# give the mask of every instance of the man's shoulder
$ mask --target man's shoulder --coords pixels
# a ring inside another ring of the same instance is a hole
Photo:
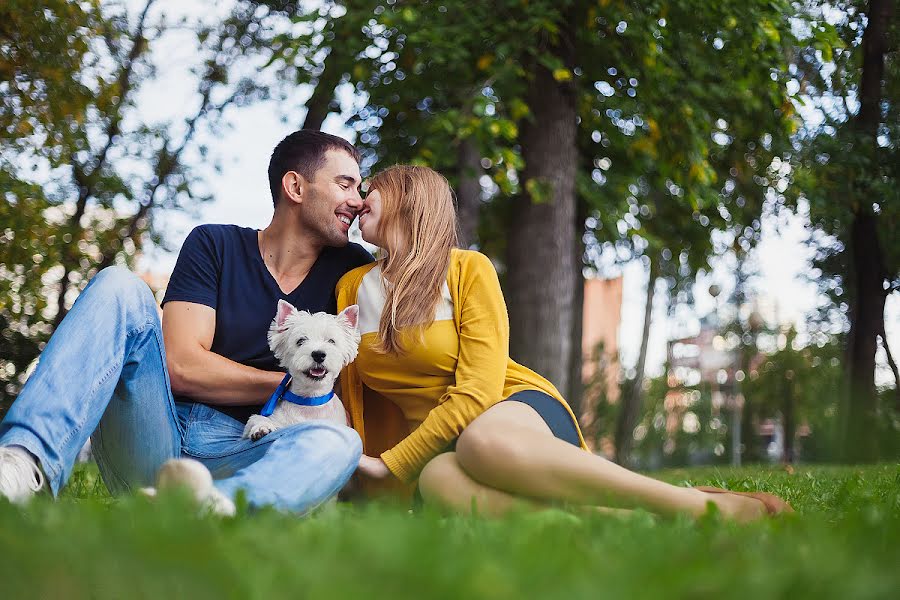
[[[357,243],[351,242],[342,247],[333,247],[326,249],[332,260],[348,271],[375,261],[373,257],[364,247]]]
[[[194,227],[185,239],[184,247],[195,248],[199,246],[221,251],[239,244],[246,236],[255,234],[255,230],[230,224],[201,224]]]
[[[239,238],[247,232],[256,231],[252,229],[232,224],[199,224],[191,231],[190,236],[197,235],[217,241],[224,241]]]

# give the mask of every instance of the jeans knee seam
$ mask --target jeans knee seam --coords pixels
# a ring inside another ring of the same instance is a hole
[[[174,395],[171,388],[165,357],[165,347],[161,329],[154,328],[154,336],[156,340],[158,353],[159,352],[164,374],[164,379],[166,391],[166,398],[170,417],[175,425],[177,431],[182,442],[186,431],[182,426],[175,406]],[[152,316],[146,324],[153,325]]]
[[[98,388],[104,384],[116,370],[120,367],[120,362],[115,362],[90,390],[90,395],[94,394]],[[87,419],[87,414],[75,427],[70,430],[68,434],[63,440],[63,445],[67,444],[77,435],[81,432]]]
[[[164,351],[164,341],[161,337],[161,330],[156,329],[154,319],[154,315],[147,315],[146,320],[125,333],[127,338],[144,332],[148,327],[152,329],[158,350],[163,349],[160,352],[161,363],[165,372],[165,384],[167,399],[172,399],[168,404],[169,415],[179,434],[179,437],[183,438],[185,431],[182,427],[174,405],[174,397],[168,377]]]
[[[149,325],[152,327],[153,323],[153,318],[148,316],[144,322],[136,324],[134,327],[126,332],[126,337],[132,337],[145,331]]]

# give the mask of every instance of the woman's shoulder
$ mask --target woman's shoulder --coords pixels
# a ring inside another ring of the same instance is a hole
[[[455,248],[451,250],[451,263],[456,265],[463,270],[480,269],[486,269],[495,270],[493,263],[487,256],[480,252],[473,250]]]
[[[343,292],[355,292],[358,288],[363,277],[379,263],[375,261],[353,269],[349,271],[341,277],[336,285],[336,291],[339,295]]]
[[[497,271],[490,258],[478,251],[458,249],[454,249],[451,254],[451,261],[448,280],[451,290],[451,295],[456,292],[454,302],[463,300],[472,286],[478,285],[483,282],[499,282]]]

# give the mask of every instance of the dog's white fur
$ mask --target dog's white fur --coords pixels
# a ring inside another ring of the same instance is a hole
[[[340,369],[355,359],[360,339],[358,328],[358,306],[352,305],[337,315],[300,311],[281,299],[268,334],[269,345],[282,366],[292,375],[290,391],[298,395],[310,397],[321,396],[332,390]],[[140,491],[147,496],[157,496],[157,491],[179,487],[187,489],[201,505],[202,510],[225,516],[233,516],[236,511],[234,503],[215,488],[211,474],[203,464],[195,460],[178,458],[167,461],[158,471],[156,488],[144,488]],[[256,440],[277,429],[307,420],[323,419],[347,426],[347,414],[336,393],[327,403],[319,406],[303,406],[280,400],[271,416],[252,415],[245,426],[243,437]],[[324,354],[318,362],[313,357],[313,352]]]
[[[311,397],[322,396],[333,390],[334,383],[341,369],[356,359],[360,338],[358,327],[358,305],[352,305],[336,316],[322,312],[313,314],[306,311],[300,311],[284,300],[279,300],[276,316],[271,325],[268,335],[269,345],[278,361],[292,376],[289,391],[300,396]],[[334,394],[328,402],[319,406],[298,405],[284,400],[278,401],[272,416],[252,415],[248,421],[243,432],[243,437],[257,440],[276,429],[308,420],[327,420],[342,425],[348,425],[347,413],[338,396]]]

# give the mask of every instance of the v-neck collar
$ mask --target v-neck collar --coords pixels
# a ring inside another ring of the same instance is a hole
[[[252,236],[252,253],[255,258],[258,267],[262,269],[263,275],[275,289],[282,298],[288,298],[297,295],[312,278],[317,271],[322,260],[324,254],[328,252],[328,247],[324,247],[303,279],[295,288],[286,293],[279,285],[277,280],[266,265],[261,252],[259,241],[259,234],[261,230],[255,229],[250,229]]]

